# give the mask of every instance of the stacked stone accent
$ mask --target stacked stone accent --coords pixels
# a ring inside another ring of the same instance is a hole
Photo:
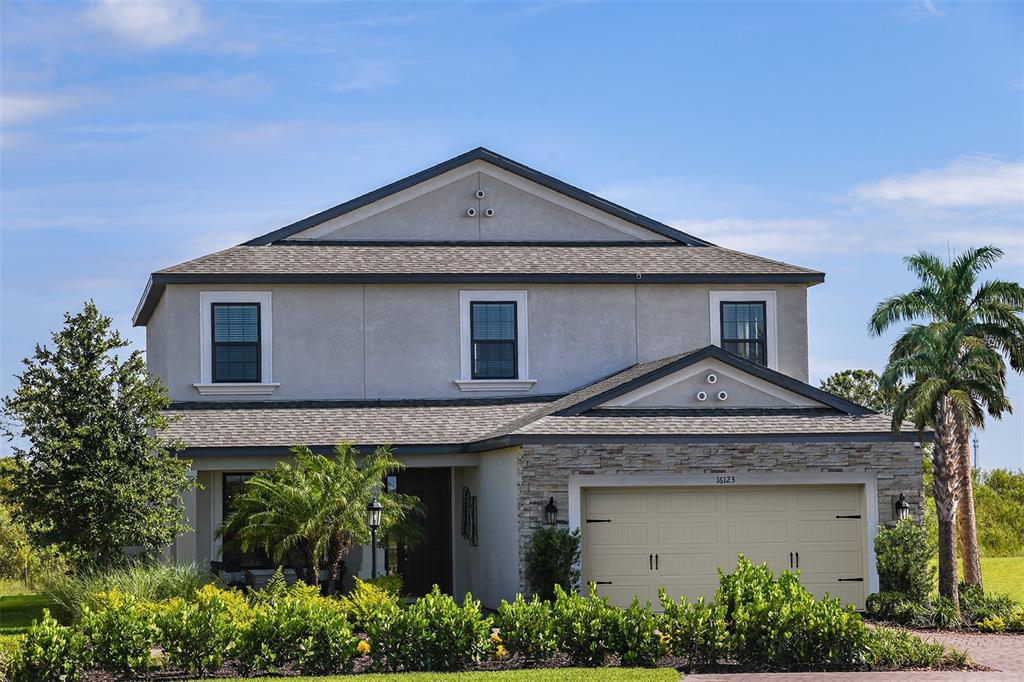
[[[519,462],[519,565],[520,589],[525,592],[525,556],[532,534],[544,521],[543,509],[549,498],[553,496],[563,522],[568,516],[568,477],[575,475],[680,475],[737,474],[871,472],[877,474],[878,512],[879,527],[894,522],[893,499],[903,492],[910,506],[912,518],[921,521],[924,499],[921,449],[911,442],[830,443],[696,444],[560,445],[523,445]]]

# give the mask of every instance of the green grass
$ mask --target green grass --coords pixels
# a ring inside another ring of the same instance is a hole
[[[1024,605],[1024,557],[983,557],[981,561],[984,586],[985,591],[1008,595]],[[933,565],[937,565],[937,560],[933,560]],[[959,574],[962,579],[962,569]]]
[[[55,603],[51,597],[43,594],[30,594],[23,594],[11,595],[0,597],[0,635],[20,634],[25,632],[34,620],[38,620],[42,618],[43,609],[48,608],[53,612]]]
[[[569,669],[533,669],[495,672],[435,673],[371,674],[355,676],[314,677],[290,678],[289,682],[364,682],[565,682],[638,682],[643,681],[666,682],[679,680],[680,674],[674,669],[573,668]],[[281,678],[249,678],[245,682],[279,682]],[[219,682],[232,682],[221,679]]]

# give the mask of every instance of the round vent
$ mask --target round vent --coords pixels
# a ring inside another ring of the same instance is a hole
[[[477,199],[483,199],[486,195],[485,191],[483,189],[480,189],[476,190],[475,195]]]
[[[487,217],[492,217],[496,214],[493,208],[489,208],[485,209],[484,214]]]
[[[707,383],[711,384],[715,384],[716,383],[718,379],[717,375],[713,373],[709,373],[706,377],[706,379]]]
[[[717,397],[719,401],[724,401],[728,399],[728,394],[727,392],[723,390],[718,392]]]
[[[475,217],[477,214],[477,210],[474,208],[471,208],[467,209],[466,214],[469,217]]]
[[[703,391],[699,391],[696,395],[696,399],[699,401],[703,402],[707,400],[708,395],[707,393]]]

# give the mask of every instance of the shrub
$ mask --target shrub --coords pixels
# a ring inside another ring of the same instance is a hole
[[[934,583],[936,568],[929,563],[937,548],[929,542],[926,530],[909,519],[899,523],[893,528],[880,530],[874,541],[880,592],[897,592],[903,594],[909,601],[923,603],[928,599]]]
[[[727,618],[732,621],[728,647],[740,663],[777,669],[824,668],[842,669],[862,665],[866,656],[866,629],[860,617],[852,607],[843,607],[838,599],[824,599],[817,601],[799,583],[798,575],[785,570],[776,580],[766,565],[754,566],[741,555],[735,573],[721,576],[717,602],[727,605]]]
[[[348,595],[342,596],[339,600],[342,609],[355,629],[366,633],[371,623],[379,621],[385,614],[398,605],[398,598],[397,594],[378,584],[356,578],[354,588]]]
[[[237,593],[230,592],[208,585],[195,594],[195,601],[187,602],[179,596],[171,599],[160,608],[155,619],[160,633],[160,642],[167,660],[172,665],[190,672],[209,673],[219,669],[225,654],[233,644],[237,629],[230,615]]]
[[[894,669],[910,667],[931,668],[941,666],[944,658],[944,648],[942,644],[927,642],[915,635],[902,630],[878,626],[869,630],[866,641],[867,645],[867,663],[871,668]]]
[[[96,612],[102,605],[102,599],[98,595],[116,590],[124,595],[133,597],[140,601],[161,601],[176,597],[190,601],[199,589],[207,584],[217,582],[207,570],[195,565],[182,565],[134,563],[124,568],[107,571],[94,570],[60,577],[50,585],[48,591],[57,603],[59,609],[75,623],[81,618],[84,605]]]
[[[993,618],[1008,619],[1019,605],[1011,596],[992,593],[984,593],[982,589],[976,585],[960,583],[960,603],[961,615],[966,622],[973,622]]]
[[[894,622],[902,625],[915,626],[927,623],[930,619],[930,601],[917,602],[907,599],[902,593],[894,592],[880,592],[869,595],[865,605],[867,613],[875,618]]]
[[[526,579],[532,593],[537,594],[543,599],[554,600],[554,586],[559,586],[566,592],[579,590],[580,573],[578,569],[581,543],[579,530],[570,531],[559,526],[543,526],[534,533],[526,558]]]
[[[358,639],[352,636],[351,628],[338,601],[320,595],[318,589],[296,584],[288,589],[284,595],[270,603],[257,604],[252,608],[250,619],[239,628],[235,646],[235,653],[241,670],[246,673],[257,671],[277,672],[284,664],[294,663],[304,675],[322,675],[349,672],[357,653]]]
[[[481,612],[480,603],[467,594],[460,608],[450,596],[441,593],[436,584],[430,593],[419,599],[405,610],[393,605],[385,608],[380,619],[369,623],[368,631],[374,665],[392,671],[410,671],[414,670],[443,671],[463,669],[471,661],[479,660],[486,649],[490,622]]]
[[[378,588],[396,597],[401,597],[403,590],[403,580],[400,574],[391,574],[389,575],[384,575],[362,581]]]
[[[87,639],[91,652],[92,662],[105,670],[130,673],[143,671],[149,666],[151,648],[155,645],[156,633],[151,612],[130,595],[124,595],[115,589],[95,596],[100,603],[97,612],[84,607],[80,629]]]
[[[9,682],[13,673],[12,666],[13,668],[15,658],[22,649],[24,639],[24,635],[0,635],[0,682]]]
[[[1006,621],[1006,626],[1007,630],[1016,631],[1024,631],[1024,608],[1016,608]]]
[[[12,679],[16,682],[75,682],[82,678],[90,662],[85,637],[73,628],[59,625],[48,610],[44,610],[42,620],[29,629],[22,646],[21,651],[16,653],[12,666]]]
[[[552,604],[535,595],[527,602],[522,594],[518,594],[512,603],[502,600],[499,606],[493,624],[497,627],[503,643],[511,653],[519,655],[531,662],[539,662],[551,658],[557,650],[557,641],[552,622]]]
[[[956,606],[948,597],[938,596],[931,603],[929,624],[937,629],[957,629],[961,627],[963,623],[961,615]]]
[[[677,602],[668,596],[664,589],[659,589],[659,597],[663,610],[660,628],[665,646],[671,655],[685,658],[690,666],[705,666],[715,664],[725,655],[728,635],[725,620],[725,607],[706,603],[702,597],[692,604],[684,598]]]
[[[565,592],[560,585],[554,585],[555,599],[552,606],[552,622],[560,651],[568,655],[573,665],[596,666],[603,664],[605,655],[613,650],[615,633],[614,608],[608,605],[607,599],[597,595],[595,585],[591,584],[588,596],[582,596],[574,591]]]
[[[1002,617],[994,616],[995,617],[986,618],[976,622],[975,625],[981,632],[1003,632],[1006,628],[1005,622]]]
[[[633,666],[652,667],[666,652],[658,630],[659,618],[654,613],[649,602],[642,606],[635,596],[630,606],[624,609],[612,609],[611,628],[611,637],[614,653],[619,656],[623,666]]]

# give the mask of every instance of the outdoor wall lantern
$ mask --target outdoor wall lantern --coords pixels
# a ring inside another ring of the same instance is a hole
[[[899,522],[909,518],[910,506],[907,501],[904,493],[901,492],[895,504],[896,512],[896,517]]]
[[[371,578],[377,578],[377,530],[381,524],[382,506],[375,496],[372,501],[367,505],[367,524],[370,528],[371,532]]]
[[[554,502],[553,496],[549,500],[545,507],[544,506],[545,520],[547,525],[557,525],[557,517],[558,509]]]

